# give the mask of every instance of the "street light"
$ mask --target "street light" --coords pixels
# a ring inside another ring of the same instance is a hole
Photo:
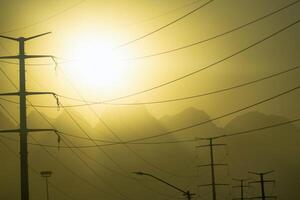
[[[142,172],[132,172],[135,174],[139,175],[143,175],[151,177],[171,187],[177,190],[178,191],[182,192],[184,196],[186,196],[188,200],[191,200],[193,195],[195,195],[194,193],[190,193],[190,191],[189,190],[185,191],[165,181],[151,174]]]
[[[42,171],[40,172],[41,176],[45,178],[46,186],[46,188],[47,200],[49,200],[49,196],[48,185],[48,178],[51,177],[52,173],[51,171]]]

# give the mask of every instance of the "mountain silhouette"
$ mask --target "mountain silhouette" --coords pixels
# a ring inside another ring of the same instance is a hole
[[[61,135],[62,139],[61,144],[62,148],[58,149],[57,136],[52,132],[31,133],[28,139],[29,143],[34,143],[38,142],[53,147],[43,147],[29,144],[29,162],[37,171],[50,170],[54,172],[51,180],[64,188],[67,192],[74,193],[74,188],[79,188],[89,192],[89,197],[83,196],[78,196],[79,199],[92,198],[96,195],[105,198],[107,195],[100,191],[93,189],[92,184],[104,190],[116,194],[119,198],[122,194],[143,198],[146,194],[150,194],[149,188],[157,193],[165,193],[174,194],[172,190],[144,177],[139,177],[132,175],[132,171],[142,171],[147,172],[174,183],[183,188],[190,184],[190,190],[202,192],[196,185],[210,183],[210,168],[196,168],[197,164],[209,164],[209,152],[207,148],[195,148],[199,145],[206,145],[208,141],[203,141],[188,143],[162,144],[121,144],[103,147],[73,148],[63,148],[67,146],[92,146],[105,144],[96,140],[91,142],[88,138],[116,141],[125,141],[157,134],[209,120],[210,116],[206,112],[191,107],[174,115],[170,115],[157,119],[151,115],[145,107],[107,107],[104,112],[98,113],[100,121],[94,126],[79,112],[71,109],[63,110],[56,118],[44,117],[53,124],[53,127],[65,133],[87,138],[85,139]],[[228,147],[216,147],[214,151],[216,163],[229,163],[229,174],[226,167],[216,167],[217,182],[231,183],[230,177],[241,178],[250,176],[247,171],[260,171],[275,170],[274,174],[268,175],[268,179],[276,179],[276,195],[285,200],[298,199],[297,188],[299,184],[299,158],[298,153],[300,149],[298,142],[300,138],[298,127],[291,124],[275,128],[217,140],[213,143],[225,143]],[[199,137],[209,137],[226,133],[231,133],[271,125],[289,120],[284,117],[276,115],[268,115],[254,111],[234,117],[225,127],[219,127],[213,122],[173,134],[141,142],[175,141],[185,139],[193,139]],[[6,160],[1,166],[0,199],[18,199],[20,194],[13,192],[19,189],[19,160],[4,149],[2,144],[0,154]],[[30,183],[31,193],[35,193],[36,199],[43,196],[43,180],[39,175],[30,171],[31,182]],[[28,127],[33,128],[53,128],[35,112],[30,112],[28,116]],[[12,128],[16,126],[4,113],[0,112],[1,128]],[[19,149],[19,142],[0,139],[17,153]],[[228,196],[228,188],[218,188],[218,194]],[[253,187],[247,195],[254,196],[258,194],[259,188]],[[268,195],[272,192],[273,185],[266,186]],[[18,133],[16,133],[12,138],[18,140]],[[258,177],[251,176],[255,181]],[[90,117],[96,117],[91,113]],[[71,119],[70,114],[76,122]],[[209,188],[204,189],[209,192]],[[136,184],[140,185],[133,188]]]

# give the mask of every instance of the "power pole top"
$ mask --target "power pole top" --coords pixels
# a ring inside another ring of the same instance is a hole
[[[247,172],[255,175],[256,175],[260,177],[260,180],[259,181],[255,181],[249,182],[249,184],[258,183],[260,183],[261,191],[261,196],[255,197],[250,198],[252,199],[263,199],[261,200],[271,199],[278,198],[275,196],[266,196],[265,191],[265,183],[271,183],[269,182],[275,183],[275,180],[265,180],[264,177],[266,175],[274,172],[274,170],[270,171],[264,172],[253,172],[251,171]]]

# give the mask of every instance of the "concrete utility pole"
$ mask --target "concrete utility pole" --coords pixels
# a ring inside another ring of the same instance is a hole
[[[227,164],[215,163],[214,158],[214,151],[213,147],[216,146],[224,146],[227,144],[213,144],[213,140],[218,138],[208,138],[204,139],[200,139],[203,140],[208,140],[210,144],[206,145],[197,146],[195,147],[200,148],[209,147],[210,153],[210,163],[208,164],[202,165],[198,165],[198,167],[210,167],[211,169],[211,179],[212,183],[211,184],[207,184],[199,185],[199,187],[207,186],[211,186],[212,188],[212,196],[213,200],[217,200],[216,186],[226,186],[229,184],[216,183],[215,172],[215,166],[227,166]]]
[[[275,199],[278,197],[274,196],[266,196],[265,193],[265,183],[273,183],[274,185],[275,181],[276,180],[265,180],[264,177],[266,175],[274,172],[275,171],[270,171],[262,173],[252,172],[249,171],[249,173],[256,175],[257,175],[261,178],[260,179],[259,181],[253,181],[248,183],[250,184],[255,183],[259,183],[261,187],[261,196],[255,197],[250,198],[253,199],[260,199],[264,200],[269,199]]]
[[[40,172],[41,176],[45,178],[46,186],[46,190],[47,200],[49,200],[49,195],[48,182],[48,178],[51,177],[52,173],[51,171],[42,171]]]
[[[241,185],[231,186],[234,188],[240,188],[240,197],[238,198],[233,198],[233,200],[240,200],[249,199],[245,197],[244,192],[244,188],[248,188],[250,186],[243,184],[248,180],[250,179],[232,179],[241,183],[239,184]]]
[[[183,193],[184,194],[182,195],[187,197],[187,200],[191,200],[193,195],[195,195],[194,193],[190,193],[189,189],[188,191],[185,191],[165,181],[151,174],[142,172],[132,172],[135,174],[139,175],[143,175],[151,177],[171,187]]]
[[[0,130],[0,133],[5,133],[20,132],[20,157],[21,191],[21,200],[29,200],[29,195],[28,172],[28,165],[27,138],[28,132],[33,132],[54,131],[58,136],[58,131],[54,129],[28,129],[27,126],[26,101],[26,95],[35,95],[50,94],[57,98],[54,92],[30,92],[26,91],[26,73],[25,60],[32,58],[50,58],[54,59],[54,56],[50,55],[25,55],[25,42],[45,35],[51,33],[49,32],[45,33],[26,38],[22,37],[16,38],[4,36],[0,36],[2,38],[18,42],[19,44],[19,55],[13,56],[4,56],[0,57],[0,59],[19,59],[19,92],[5,93],[0,94],[0,96],[19,96],[20,111],[19,116],[19,120],[20,125],[19,129],[7,130]]]

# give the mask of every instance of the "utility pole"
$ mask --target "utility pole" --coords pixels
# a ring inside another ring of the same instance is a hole
[[[0,36],[2,38],[18,42],[19,46],[19,55],[13,56],[4,56],[0,57],[0,59],[15,59],[19,60],[19,92],[4,93],[0,94],[0,96],[19,96],[20,111],[19,112],[19,129],[7,130],[0,130],[0,133],[8,133],[19,132],[20,136],[20,163],[21,185],[21,200],[29,200],[29,194],[28,173],[28,157],[27,136],[29,132],[35,132],[54,131],[58,136],[58,131],[54,129],[28,129],[27,126],[26,101],[26,95],[35,95],[52,94],[57,100],[56,94],[52,92],[30,92],[26,91],[26,68],[25,64],[26,64],[25,60],[32,58],[52,58],[54,61],[54,56],[50,55],[25,55],[25,42],[45,35],[51,33],[49,32],[45,33],[26,38],[22,37],[16,38],[5,36]]]
[[[49,200],[49,195],[48,182],[48,178],[51,177],[52,173],[51,171],[42,171],[40,172],[41,176],[45,178],[46,186],[46,190],[47,200]]]
[[[213,200],[217,200],[216,186],[225,186],[229,184],[217,183],[216,182],[215,171],[215,167],[218,166],[227,166],[227,164],[217,163],[215,163],[214,158],[214,147],[217,146],[224,146],[227,144],[214,144],[213,141],[214,139],[218,139],[216,138],[203,138],[200,140],[208,140],[210,144],[206,145],[197,146],[197,148],[200,148],[209,147],[210,153],[210,163],[208,164],[202,165],[198,165],[198,167],[210,167],[211,169],[211,184],[207,184],[199,185],[199,187],[207,186],[211,186],[212,188],[212,196]]]
[[[248,180],[250,179],[232,179],[241,183],[239,184],[241,185],[231,186],[234,188],[240,188],[240,198],[233,198],[233,200],[242,200],[247,199],[244,195],[244,188],[248,188],[250,186],[243,184]]]
[[[195,194],[190,192],[189,190],[187,191],[185,191],[179,188],[178,187],[171,184],[163,180],[162,179],[155,176],[151,174],[142,172],[132,172],[135,174],[143,176],[144,174],[144,176],[148,176],[153,178],[167,185],[180,192],[184,195],[182,196],[186,196],[187,198],[187,200],[191,200],[193,198],[191,197],[195,195]]]
[[[249,171],[248,173],[250,173],[256,175],[260,177],[260,180],[258,181],[253,181],[248,183],[250,184],[255,183],[259,183],[261,188],[261,196],[255,197],[250,198],[253,199],[260,199],[264,200],[269,199],[275,199],[278,197],[274,196],[266,196],[265,191],[265,183],[273,183],[274,185],[275,181],[276,180],[265,180],[264,177],[266,175],[274,172],[275,171],[270,171],[262,173],[252,172]]]

